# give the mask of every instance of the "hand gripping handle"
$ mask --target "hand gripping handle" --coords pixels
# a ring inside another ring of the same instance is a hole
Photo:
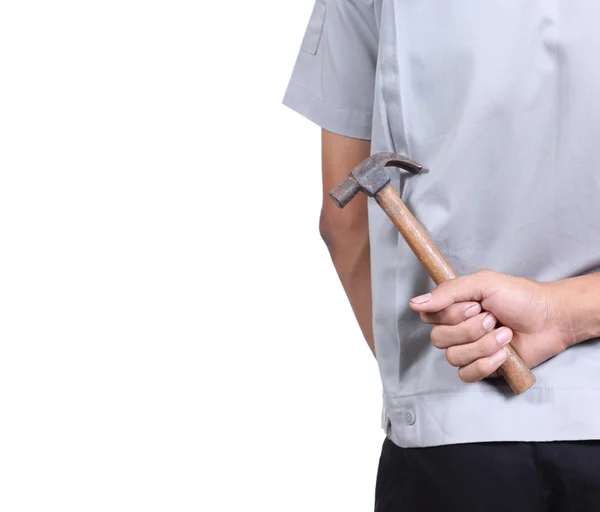
[[[427,234],[423,228],[411,213],[390,184],[388,184],[374,196],[377,202],[399,230],[401,234],[436,284],[456,278],[457,274]],[[515,394],[521,394],[532,386],[536,380],[534,375],[511,346],[509,344],[504,347],[509,356],[500,368],[501,373]]]

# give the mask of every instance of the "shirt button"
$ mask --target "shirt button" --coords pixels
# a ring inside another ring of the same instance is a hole
[[[409,425],[413,425],[415,423],[416,419],[414,412],[410,411],[406,411],[404,415],[405,422]]]

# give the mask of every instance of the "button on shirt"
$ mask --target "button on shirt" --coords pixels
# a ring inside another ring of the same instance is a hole
[[[284,99],[285,104],[325,129],[346,136],[371,140],[371,152],[397,152],[421,162],[429,172],[414,177],[390,169],[393,186],[458,272],[464,274],[485,268],[547,282],[600,270],[600,67],[598,63],[600,5],[595,0],[538,2],[495,0],[489,1],[317,0]],[[411,297],[430,291],[435,286],[385,214],[371,199],[368,208],[371,249],[374,330],[377,358],[383,384],[386,432],[397,446],[410,447],[486,441],[544,441],[600,438],[600,348],[596,339],[578,344],[536,368],[537,384],[522,395],[514,396],[500,379],[464,384],[443,353],[429,343],[430,328],[407,306]]]

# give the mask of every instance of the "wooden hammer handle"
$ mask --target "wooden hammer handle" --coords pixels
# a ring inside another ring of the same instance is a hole
[[[392,221],[436,284],[456,278],[457,274],[403,202],[390,183],[374,196],[377,202]],[[500,368],[500,372],[516,395],[520,394],[530,388],[535,383],[536,378],[512,347],[508,344],[504,348],[509,356]]]

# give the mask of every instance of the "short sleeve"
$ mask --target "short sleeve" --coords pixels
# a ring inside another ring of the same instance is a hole
[[[329,131],[354,138],[371,139],[371,133],[378,40],[374,9],[372,0],[316,0],[283,101],[285,105]]]

